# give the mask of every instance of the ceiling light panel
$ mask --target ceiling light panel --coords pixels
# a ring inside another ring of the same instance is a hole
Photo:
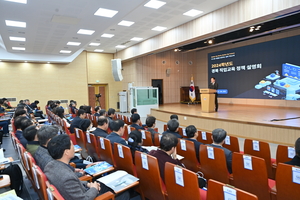
[[[127,46],[123,45],[117,45],[116,48],[125,48]]]
[[[64,53],[67,54],[72,52],[69,50],[61,50],[60,53]]]
[[[166,2],[155,0],[151,0],[143,6],[147,7],[157,9],[161,7],[166,4]]]
[[[27,0],[6,0],[6,1],[18,3],[27,4]]]
[[[101,37],[110,38],[114,37],[114,35],[112,34],[102,34]]]
[[[15,21],[9,20],[5,20],[6,25],[9,26],[17,27],[26,28],[26,22]]]
[[[111,18],[118,13],[118,11],[106,9],[102,8],[99,8],[95,13],[94,15],[99,16]]]
[[[88,45],[93,46],[99,46],[101,44],[99,43],[91,43]]]
[[[22,37],[13,37],[11,36],[8,38],[12,41],[26,41],[26,38]]]
[[[103,52],[105,50],[101,49],[95,49],[94,52]]]
[[[134,24],[135,22],[128,21],[124,20],[123,20],[119,23],[117,24],[123,26],[128,26],[128,27]]]
[[[78,34],[91,35],[96,31],[92,30],[81,29],[76,33]]]
[[[152,29],[150,30],[158,31],[162,31],[168,28],[165,27],[157,26]]]
[[[204,12],[202,11],[201,11],[194,9],[192,9],[182,14],[184,15],[192,17],[196,16]]]
[[[82,43],[78,42],[68,42],[67,45],[74,46],[78,46]]]
[[[12,47],[12,50],[25,50],[25,48],[23,47]]]
[[[143,38],[135,37],[134,37],[129,40],[135,41],[139,41],[143,40]]]

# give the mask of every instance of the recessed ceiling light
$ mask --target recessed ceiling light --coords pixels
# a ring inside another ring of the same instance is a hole
[[[165,27],[157,26],[152,29],[150,30],[158,31],[162,31],[168,28]]]
[[[151,0],[143,6],[152,8],[157,9],[161,7],[166,4],[166,2],[155,0]]]
[[[182,14],[184,15],[193,17],[202,13],[204,12],[202,11],[201,11],[194,9],[192,9]]]
[[[79,34],[91,35],[96,31],[92,30],[81,29],[76,33]]]
[[[65,54],[70,53],[72,52],[69,50],[60,50],[60,53],[67,53]]]
[[[95,49],[94,52],[103,52],[105,50],[101,49]]]
[[[78,46],[82,43],[78,42],[68,42],[67,45],[74,46]]]
[[[100,8],[93,14],[99,16],[112,18],[112,17],[118,13],[118,11],[112,10],[101,8]]]
[[[135,41],[139,41],[143,40],[143,38],[135,37],[134,37],[131,39],[129,40]]]
[[[88,45],[93,46],[99,46],[101,44],[99,43],[91,43]]]
[[[135,22],[123,20],[119,23],[117,24],[123,26],[128,26],[128,27],[134,24]]]
[[[27,61],[23,61],[26,63],[27,63]]]
[[[18,3],[27,4],[27,0],[5,0],[8,1]]]
[[[101,37],[111,38],[115,35],[112,34],[102,34]]]
[[[25,47],[12,47],[13,50],[25,50]]]
[[[26,22],[15,21],[9,20],[5,20],[6,25],[8,26],[12,26],[17,27],[26,28]]]
[[[26,41],[26,38],[22,37],[9,37],[10,40],[15,41]]]
[[[123,45],[118,45],[114,47],[118,48],[125,48],[127,46]]]

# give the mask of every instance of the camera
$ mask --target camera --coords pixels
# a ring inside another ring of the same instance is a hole
[[[101,96],[100,92],[99,94],[95,94],[96,99],[97,98],[100,98]]]

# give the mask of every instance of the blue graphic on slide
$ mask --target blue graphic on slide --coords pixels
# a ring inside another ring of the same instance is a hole
[[[267,95],[270,97],[268,98],[281,97],[282,99],[289,100],[300,100],[300,66],[292,65],[294,64],[284,63],[282,66],[282,78],[280,75],[278,70],[274,71],[276,72],[268,75],[263,79],[256,85],[255,84],[255,89],[259,89],[258,90],[262,89],[263,91],[263,95]]]

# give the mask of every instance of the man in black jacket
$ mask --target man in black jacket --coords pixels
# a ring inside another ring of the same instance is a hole
[[[109,123],[107,118],[103,116],[100,116],[98,119],[98,124],[97,128],[91,133],[93,134],[97,137],[98,136],[106,138],[107,134],[108,135],[107,131]]]
[[[218,88],[218,84],[213,76],[211,79],[211,81],[208,87],[209,89],[213,89],[217,90]],[[217,95],[218,95],[216,91],[215,96],[215,110],[217,113],[218,109],[218,102]]]

